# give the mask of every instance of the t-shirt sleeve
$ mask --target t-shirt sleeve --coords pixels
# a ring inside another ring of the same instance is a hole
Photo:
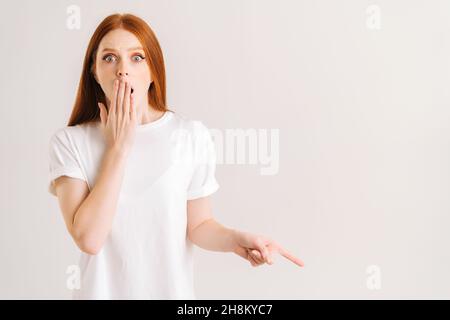
[[[56,192],[54,184],[55,179],[61,176],[67,176],[87,181],[85,176],[77,159],[73,144],[69,137],[69,133],[62,129],[60,129],[51,136],[49,144],[49,179],[48,190],[52,195],[56,196]]]
[[[219,186],[215,176],[216,162],[216,153],[214,143],[207,127],[199,121],[195,121],[195,130],[194,165],[194,171],[187,192],[187,200],[191,200],[207,196],[217,191]]]

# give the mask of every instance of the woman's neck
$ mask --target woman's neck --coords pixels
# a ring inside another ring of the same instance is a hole
[[[138,124],[141,125],[149,123],[155,121],[159,119],[164,115],[164,111],[156,110],[148,104],[147,107],[143,109],[143,111],[137,115]]]

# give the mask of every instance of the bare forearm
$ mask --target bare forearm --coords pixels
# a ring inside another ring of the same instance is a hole
[[[189,234],[189,238],[193,243],[202,248],[208,250],[212,251],[231,252],[235,249],[236,245],[236,230],[225,227],[213,219],[209,219],[201,224],[197,227]]]
[[[100,249],[109,233],[111,229],[117,206],[118,197],[120,192],[126,160],[126,155],[119,151],[114,149],[107,149],[103,157],[102,162],[95,185],[74,216],[73,225],[73,229],[76,239],[83,243],[83,245],[89,247],[91,251],[96,251]]]

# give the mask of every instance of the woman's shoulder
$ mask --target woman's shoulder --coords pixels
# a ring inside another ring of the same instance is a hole
[[[86,122],[84,123],[70,126],[68,125],[56,128],[51,136],[51,139],[60,138],[67,140],[78,139],[85,137],[89,132],[97,129],[99,122]]]
[[[173,113],[173,117],[176,121],[178,125],[179,128],[182,129],[186,130],[196,135],[206,133],[204,132],[209,130],[204,120],[199,119],[195,119],[184,114],[177,112]]]

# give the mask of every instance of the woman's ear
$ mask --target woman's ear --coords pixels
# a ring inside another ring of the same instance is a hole
[[[96,82],[99,84],[99,82],[97,76],[95,72],[95,64],[94,62],[91,66],[90,71],[92,74]]]
[[[91,70],[91,72],[96,82],[99,84],[99,82],[97,76],[95,72],[95,70]]]

